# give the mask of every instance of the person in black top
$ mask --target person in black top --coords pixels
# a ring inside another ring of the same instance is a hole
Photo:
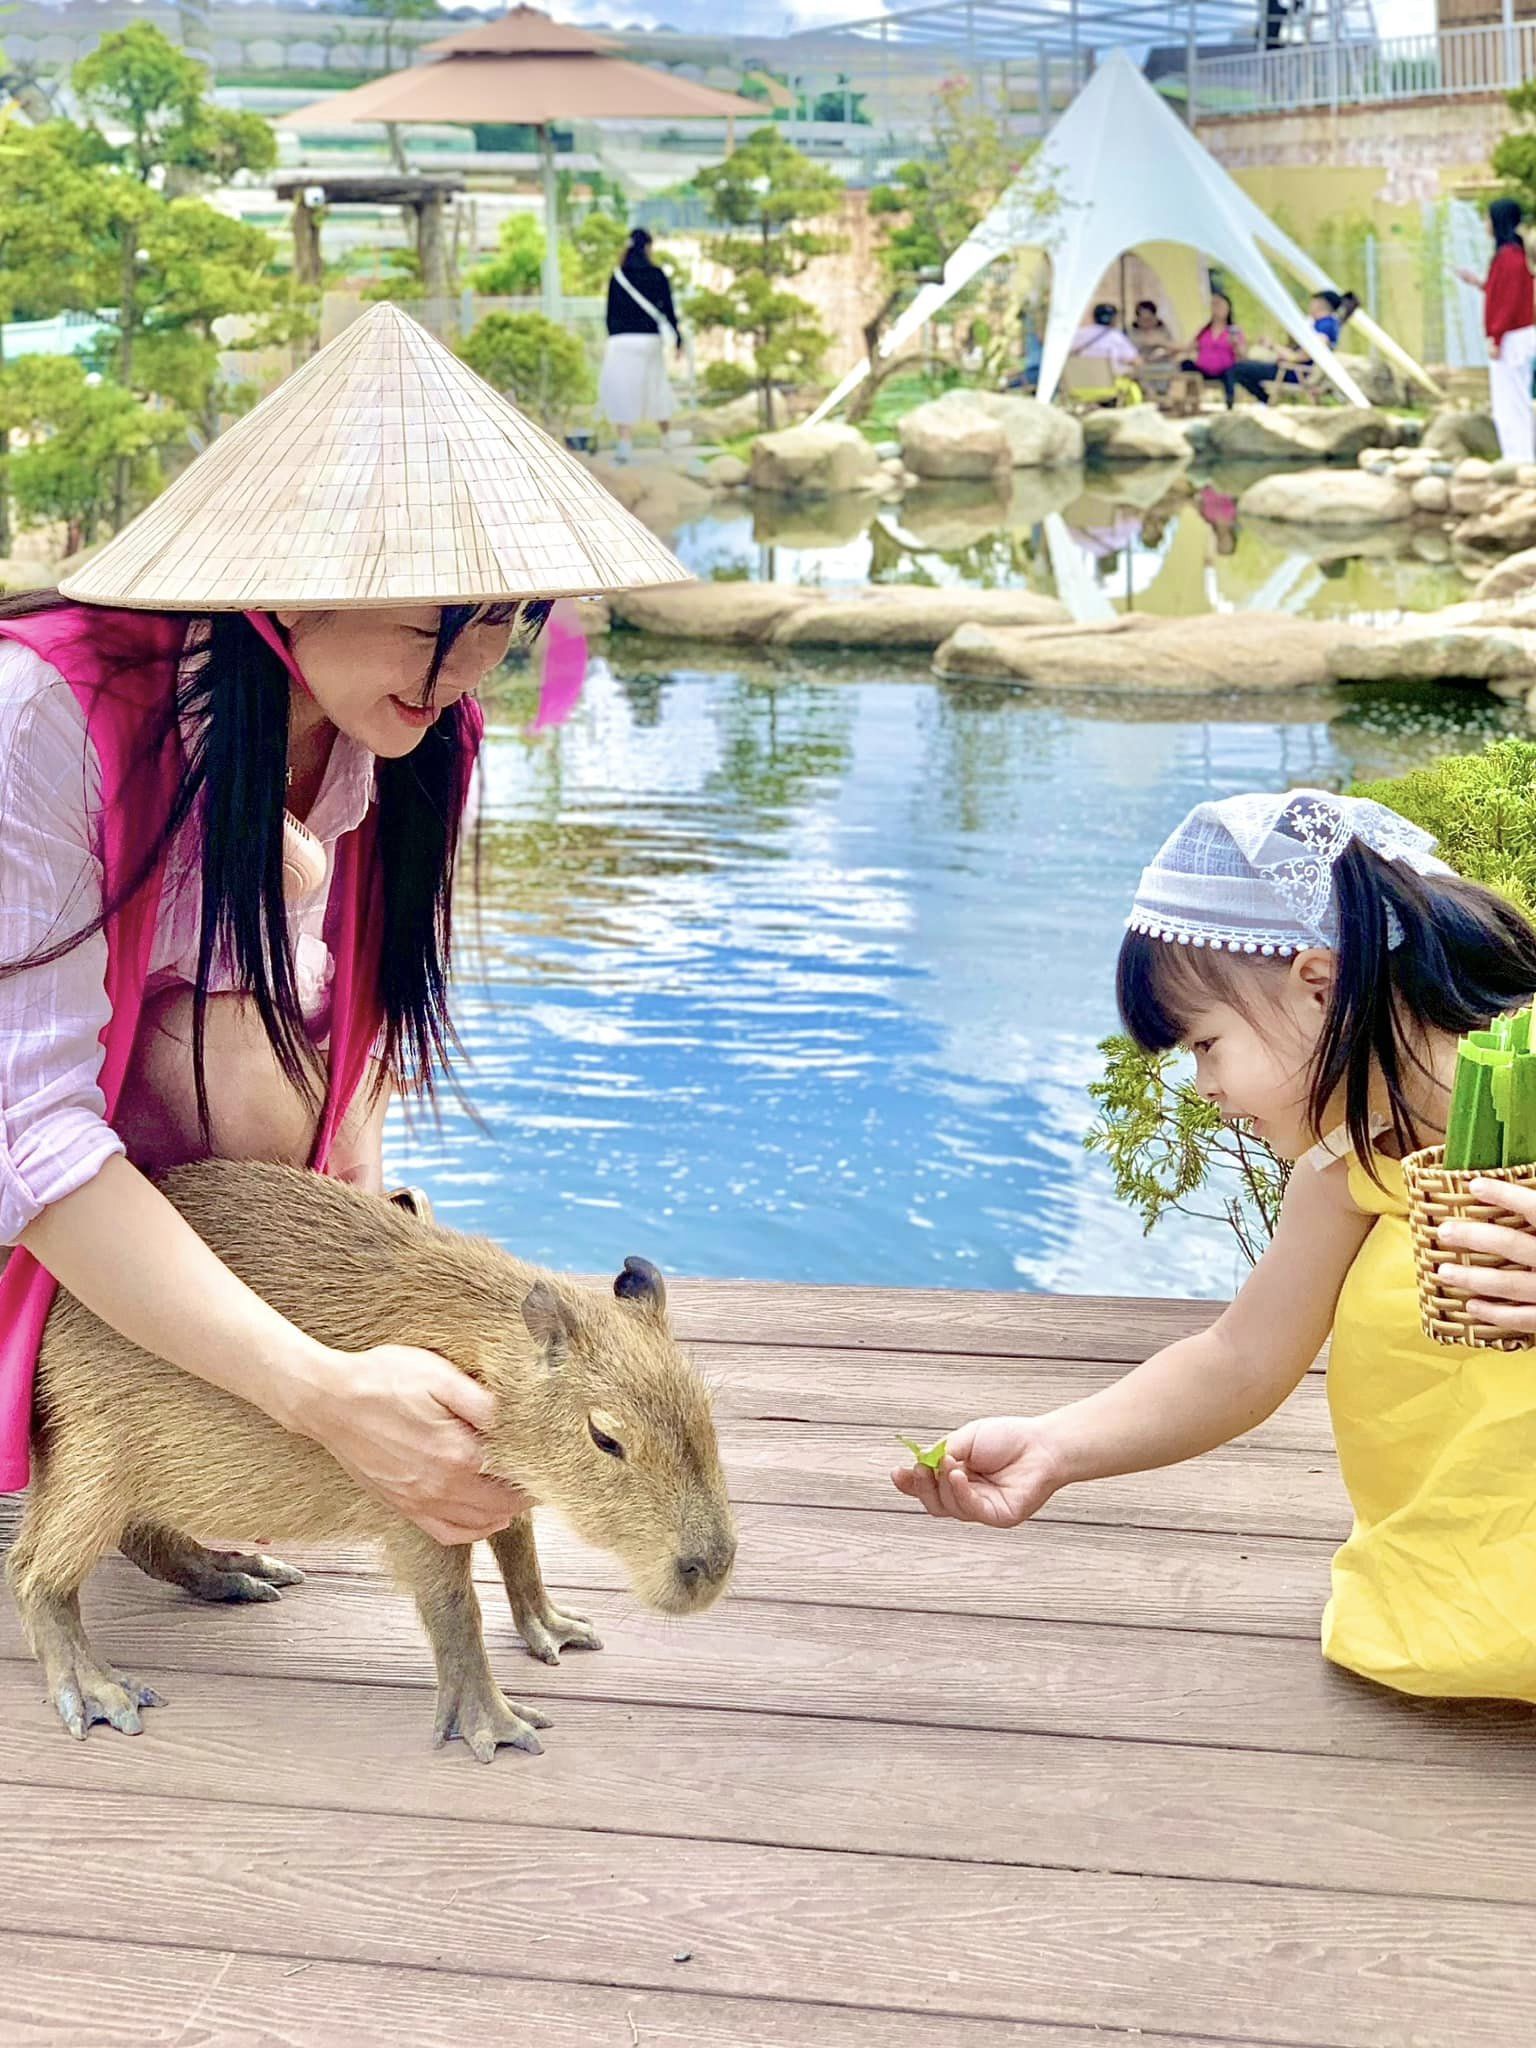
[[[644,228],[635,228],[619,268],[608,282],[606,327],[608,338],[599,388],[601,410],[618,430],[617,459],[625,461],[631,455],[633,427],[653,418],[660,426],[664,446],[669,444],[674,401],[666,373],[666,340],[681,348],[681,336],[669,279],[651,258],[651,236]]]

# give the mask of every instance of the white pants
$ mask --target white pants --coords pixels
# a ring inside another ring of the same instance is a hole
[[[647,335],[619,334],[608,338],[599,384],[599,404],[608,421],[625,430],[648,420],[668,422],[674,417],[675,403],[668,379],[665,346],[661,333]]]
[[[1536,360],[1536,326],[1508,332],[1502,339],[1498,356],[1490,361],[1490,389],[1493,415],[1502,458],[1530,464],[1536,461],[1536,412],[1533,408],[1532,387],[1533,364]]]

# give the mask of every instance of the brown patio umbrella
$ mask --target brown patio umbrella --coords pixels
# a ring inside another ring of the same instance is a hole
[[[557,318],[560,298],[552,123],[626,118],[676,120],[761,115],[764,110],[750,101],[612,56],[608,39],[554,21],[533,7],[518,5],[506,14],[425,47],[433,59],[286,114],[278,125],[302,131],[344,123],[520,123],[538,130],[543,171],[546,241],[544,296],[546,314]]]

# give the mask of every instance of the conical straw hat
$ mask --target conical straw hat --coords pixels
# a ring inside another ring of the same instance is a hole
[[[690,580],[681,565],[571,454],[535,426],[413,320],[383,302],[376,305],[214,442],[141,514],[60,586],[72,600],[133,608],[201,611],[295,609],[486,602],[614,591]]]

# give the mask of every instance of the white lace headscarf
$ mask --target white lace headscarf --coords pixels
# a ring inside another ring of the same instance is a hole
[[[1200,804],[1184,819],[1143,874],[1127,926],[1167,942],[1268,957],[1288,957],[1313,947],[1337,947],[1338,917],[1333,878],[1333,866],[1353,840],[1421,875],[1449,875],[1454,871],[1434,856],[1435,838],[1375,801],[1302,788],[1281,794],[1248,794]],[[1399,945],[1403,934],[1389,908],[1389,945]]]

